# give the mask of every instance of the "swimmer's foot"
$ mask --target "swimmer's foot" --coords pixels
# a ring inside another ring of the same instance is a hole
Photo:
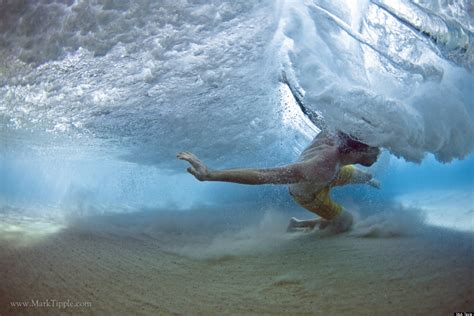
[[[304,220],[300,220],[294,217],[292,217],[289,222],[287,229],[287,232],[294,232],[303,231],[303,232],[307,231],[312,230],[316,227],[318,227],[318,229],[323,230],[330,226],[331,222],[331,221],[326,220],[321,218],[321,219]]]
[[[300,228],[300,221],[294,217],[292,217],[289,222],[288,226],[287,227],[287,232],[294,232],[300,230],[297,228]]]
[[[312,230],[318,223],[319,225],[319,220],[313,219],[315,220],[298,220],[297,218],[293,217],[292,217],[289,222],[287,229],[287,232],[292,232],[301,231]]]

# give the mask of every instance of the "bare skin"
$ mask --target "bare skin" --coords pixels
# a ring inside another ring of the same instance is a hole
[[[335,178],[341,167],[346,165],[359,164],[366,166],[370,166],[378,159],[379,148],[371,147],[367,150],[342,153],[339,148],[338,138],[333,135],[323,134],[317,136],[303,152],[295,163],[279,167],[264,169],[255,169],[251,168],[241,169],[215,170],[210,169],[191,152],[181,152],[177,154],[177,158],[189,162],[191,166],[186,170],[200,181],[219,181],[253,185],[268,184],[288,184],[291,194],[302,199],[310,199],[318,192]],[[289,230],[312,228],[317,226],[321,229],[329,228],[337,233],[348,230],[352,224],[352,215],[344,210],[337,218],[330,221],[323,219],[301,220],[294,218],[290,219]],[[367,184],[379,189],[380,184],[376,180],[372,179],[372,175],[357,169],[350,183],[357,184]]]

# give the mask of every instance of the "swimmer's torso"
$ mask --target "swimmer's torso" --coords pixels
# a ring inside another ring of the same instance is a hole
[[[328,186],[331,181],[336,177],[340,169],[336,140],[328,134],[322,134],[317,136],[313,141],[302,153],[298,159],[299,162],[310,162],[314,161],[314,166],[323,172],[318,178],[310,181],[297,183],[289,185],[289,189],[291,194],[298,197],[302,200],[309,200],[314,199],[315,193],[319,192],[323,189]]]

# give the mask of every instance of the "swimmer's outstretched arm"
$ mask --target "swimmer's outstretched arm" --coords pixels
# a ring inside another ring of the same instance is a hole
[[[199,181],[220,181],[254,185],[261,184],[286,184],[297,183],[305,180],[305,169],[306,167],[304,163],[298,163],[280,167],[265,169],[240,169],[218,170],[209,170],[194,154],[187,152],[181,152],[177,154],[177,158],[188,161],[191,165],[187,170],[190,173],[196,177]]]

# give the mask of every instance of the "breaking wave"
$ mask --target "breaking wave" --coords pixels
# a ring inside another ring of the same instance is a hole
[[[441,162],[464,157],[474,149],[472,74],[474,60],[473,45],[472,4],[468,1],[439,2],[425,1],[360,1],[333,3],[329,1],[295,2],[287,1],[210,1],[120,1],[9,1],[1,3],[0,41],[1,45],[0,85],[2,137],[12,147],[15,140],[23,147],[57,148],[58,144],[48,134],[67,135],[64,148],[80,144],[97,153],[105,151],[127,160],[174,169],[174,153],[183,148],[200,152],[207,159],[219,161],[224,155],[230,157],[245,156],[254,160],[280,149],[282,140],[287,153],[299,152],[304,141],[294,141],[297,137],[307,139],[313,126],[298,123],[304,113],[292,110],[282,97],[282,72],[308,109],[320,115],[326,127],[345,130],[372,144],[384,147],[396,155],[414,161],[421,161],[426,153],[433,153]],[[35,137],[21,134],[33,130]],[[241,158],[230,158],[227,163],[234,163]]]

